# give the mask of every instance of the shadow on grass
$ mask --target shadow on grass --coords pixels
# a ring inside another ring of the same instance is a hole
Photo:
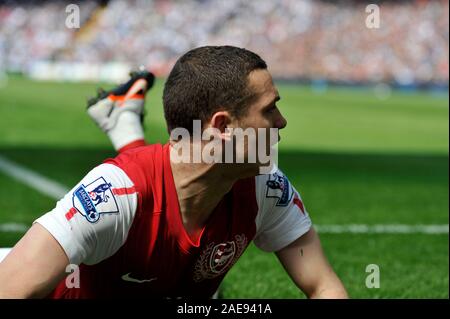
[[[281,151],[279,164],[294,184],[299,183],[307,194],[309,211],[315,223],[448,223],[448,155],[357,154],[305,152],[299,151]],[[364,266],[375,261],[387,270],[383,276],[391,279],[383,292],[383,297],[449,297],[444,287],[448,287],[448,236],[435,237],[404,235],[375,235],[365,236],[350,234],[337,235],[323,235],[322,243],[333,265],[346,284],[353,297],[373,298],[377,296],[362,286],[366,275]],[[68,186],[73,185],[91,169],[106,158],[115,156],[115,152],[109,148],[7,147],[0,147],[0,155],[54,179]],[[299,293],[273,255],[263,254],[252,246],[228,275],[223,286],[225,297],[288,298],[298,297]],[[53,207],[55,201],[36,194],[30,194],[29,190],[19,185],[13,190],[8,178],[0,179],[0,189],[8,189],[3,198],[0,192],[0,211],[15,216],[3,216],[3,222],[18,222],[31,224],[32,220]],[[23,234],[16,233],[2,233],[0,237],[0,247],[12,247]],[[434,281],[428,283],[421,280],[422,286],[415,286],[419,279],[426,275]]]

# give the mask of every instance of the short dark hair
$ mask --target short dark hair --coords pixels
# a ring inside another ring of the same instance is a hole
[[[190,50],[178,59],[168,77],[164,87],[163,98],[164,113],[169,133],[175,128],[179,127],[187,129],[192,134],[193,120],[201,120],[202,125],[216,112],[220,110],[227,110],[234,116],[238,118],[245,114],[250,104],[256,96],[248,86],[248,75],[255,69],[267,69],[266,63],[256,54],[246,49],[230,46],[206,46]]]

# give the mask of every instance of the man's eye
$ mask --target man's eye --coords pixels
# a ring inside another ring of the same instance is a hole
[[[271,107],[267,110],[268,113],[272,113],[276,110],[277,106],[275,105]]]

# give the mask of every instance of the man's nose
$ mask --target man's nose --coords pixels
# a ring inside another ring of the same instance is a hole
[[[287,120],[280,114],[282,113],[280,113],[278,118],[276,119],[274,127],[280,130],[286,127],[287,124]]]

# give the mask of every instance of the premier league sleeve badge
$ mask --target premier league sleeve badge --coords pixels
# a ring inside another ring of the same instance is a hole
[[[106,214],[117,213],[119,212],[117,203],[111,189],[112,185],[106,181],[103,177],[100,177],[87,185],[81,184],[73,193],[72,199],[73,205],[77,211],[85,217],[89,222],[94,223],[98,221],[101,214]]]

